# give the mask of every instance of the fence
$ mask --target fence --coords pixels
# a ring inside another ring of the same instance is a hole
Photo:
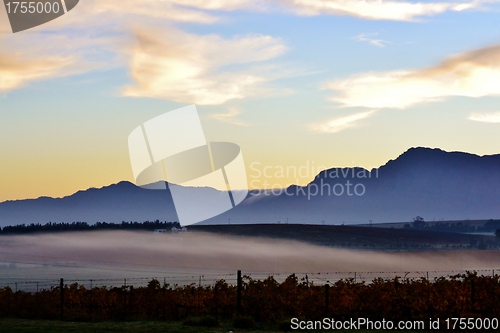
[[[358,271],[348,272],[344,271],[332,272],[277,272],[255,271],[243,271],[244,275],[255,280],[262,280],[272,276],[277,282],[282,282],[293,273],[299,278],[317,285],[332,283],[342,280],[351,279],[355,282],[370,282],[376,279],[392,279],[398,277],[405,279],[425,278],[429,280],[440,277],[447,277],[459,274],[465,274],[472,271],[482,275],[488,275],[495,276],[496,273],[500,273],[500,268],[490,268],[486,269],[448,270],[396,271]],[[237,272],[217,273],[206,273],[200,274],[171,272],[148,277],[101,278],[93,279],[64,279],[66,285],[77,284],[88,289],[105,287],[110,288],[126,286],[145,287],[152,280],[157,280],[164,285],[173,286],[185,286],[189,285],[208,286],[214,286],[218,280],[223,280],[230,285],[237,285],[238,281]],[[17,278],[0,278],[0,287],[9,287],[15,291],[35,292],[59,286],[60,278],[45,279]]]
[[[180,275],[164,276],[162,285],[161,279],[138,278],[118,280],[114,279],[78,280],[23,281],[14,283],[17,290],[7,287],[0,290],[0,316],[46,319],[95,320],[180,320],[194,316],[212,316],[216,318],[232,318],[236,316],[248,316],[258,321],[276,321],[299,316],[312,319],[333,316],[338,318],[363,317],[401,319],[463,317],[497,318],[500,314],[497,301],[500,296],[499,276],[496,269],[485,269],[472,272],[443,271],[407,272],[339,272],[286,274],[276,273],[270,276],[262,272],[216,274],[208,276],[184,275],[185,285],[169,284],[169,278],[180,278]],[[38,292],[21,290],[26,286],[38,286]]]

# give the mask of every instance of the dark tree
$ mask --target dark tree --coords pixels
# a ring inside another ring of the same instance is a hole
[[[415,217],[417,218],[414,218],[412,223],[414,228],[419,229],[421,229],[425,227],[425,221],[423,217],[419,216]]]

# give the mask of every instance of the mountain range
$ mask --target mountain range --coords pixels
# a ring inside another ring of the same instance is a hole
[[[398,222],[410,221],[418,215],[430,220],[500,219],[500,155],[481,156],[460,152],[447,152],[439,149],[423,148],[411,148],[395,159],[376,169],[368,170],[361,168],[333,168],[321,172],[306,186],[293,185],[279,191],[252,190],[242,203],[235,208],[201,223],[208,224],[285,223],[317,224],[344,224]],[[34,199],[0,202],[0,226],[36,223],[84,221],[89,223],[100,222],[141,221],[149,220],[178,221],[170,191],[149,190],[139,187],[129,182],[125,181],[98,189],[93,188],[62,198],[41,197]]]

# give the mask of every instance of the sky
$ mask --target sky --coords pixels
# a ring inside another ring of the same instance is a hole
[[[197,106],[207,141],[231,141],[241,146],[250,188],[305,185],[323,168],[348,166],[379,167],[412,147],[422,146],[487,155],[500,153],[500,39],[499,0],[434,1],[340,0],[280,0],[258,1],[236,0],[80,0],[78,6],[63,16],[39,27],[12,34],[4,6],[0,10],[0,201],[48,196],[61,197],[92,187],[100,187],[124,180],[134,181],[127,144],[128,135],[140,124],[166,112],[192,104]],[[307,172],[279,172],[302,168]]]

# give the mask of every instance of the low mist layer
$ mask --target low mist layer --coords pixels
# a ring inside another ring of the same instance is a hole
[[[333,248],[311,245],[306,243],[260,238],[233,237],[202,233],[158,234],[150,232],[99,231],[93,232],[47,234],[15,236],[4,236],[0,238],[0,262],[3,279],[10,278],[36,279],[41,276],[57,278],[71,271],[71,279],[146,276],[162,276],[184,272],[200,275],[215,273],[234,273],[239,270],[254,277],[262,277],[272,274],[307,274],[329,273],[342,277],[352,276],[351,272],[358,272],[358,277],[367,276],[394,276],[394,272],[409,272],[413,274],[429,272],[432,276],[446,275],[445,271],[500,269],[500,258],[497,251],[438,251],[416,252],[374,252]]]

